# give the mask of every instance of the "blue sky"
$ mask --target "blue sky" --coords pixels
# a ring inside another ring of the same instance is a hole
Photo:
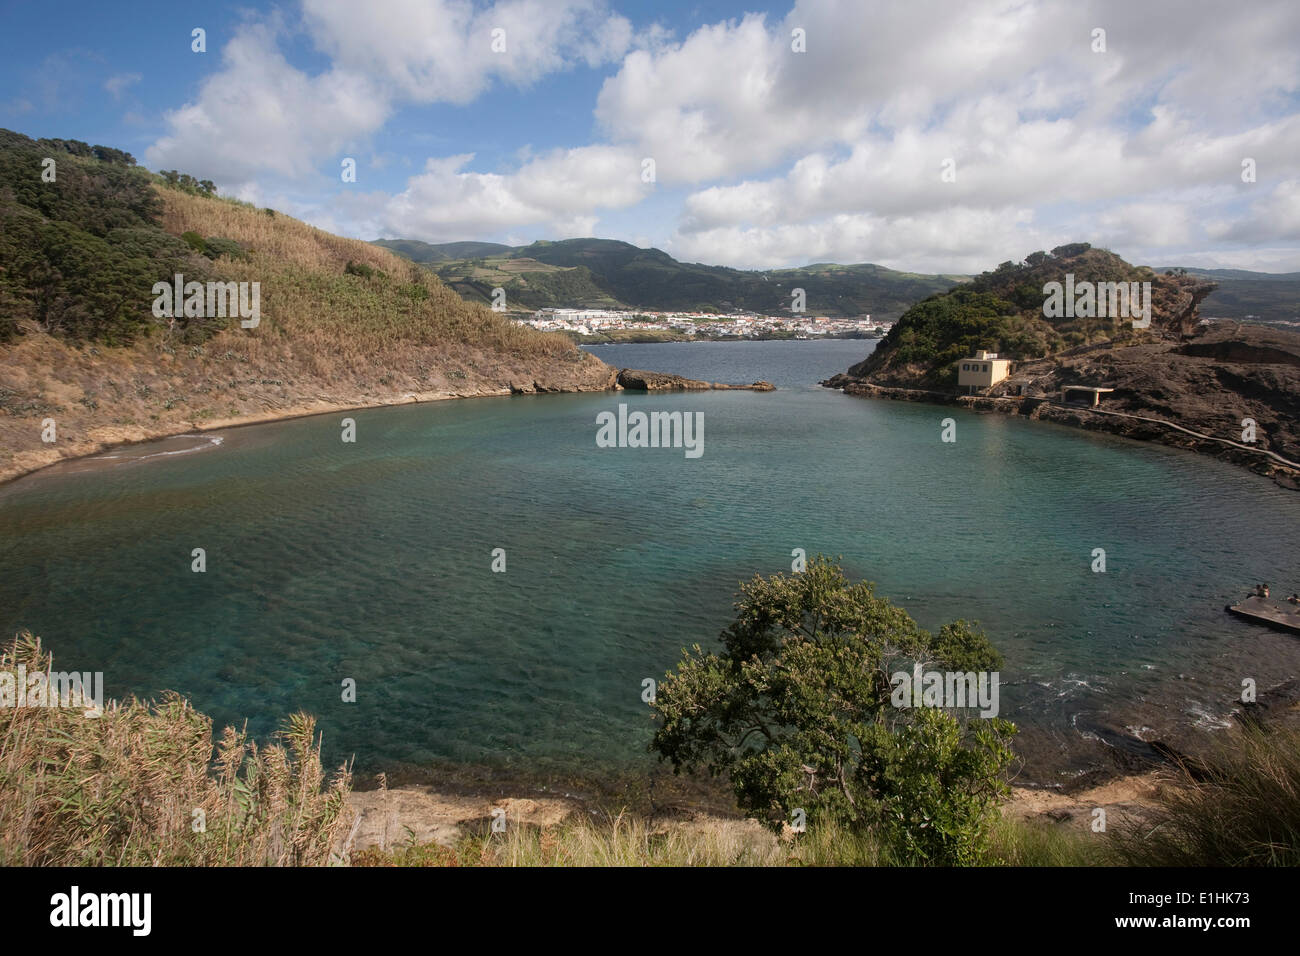
[[[175,168],[216,181],[222,192],[286,211],[346,236],[508,241],[598,235],[661,247],[679,258],[753,268],[821,261],[870,261],[917,271],[977,271],[1063,242],[1087,240],[1139,262],[1298,271],[1300,262],[1300,5],[1289,2],[1121,2],[800,0],[784,3],[625,3],[614,0],[297,0],[233,5],[189,3],[9,2],[0,6],[0,125],[29,135],[75,138],[125,149],[150,168]],[[356,159],[357,182],[341,182],[340,163]],[[191,30],[206,30],[206,53],[191,51]],[[491,48],[495,28],[504,29],[505,50]]]

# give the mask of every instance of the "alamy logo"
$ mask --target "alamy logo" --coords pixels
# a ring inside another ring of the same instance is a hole
[[[953,709],[979,708],[982,718],[996,718],[1000,710],[999,697],[1000,672],[954,672],[922,671],[920,665],[915,665],[912,674],[897,672],[891,675],[891,702],[895,708],[926,707]]]
[[[619,404],[617,416],[611,411],[601,411],[596,417],[597,430],[596,443],[597,448],[684,448],[685,458],[700,458],[703,453],[703,412],[628,412],[626,404]]]
[[[213,318],[240,317],[241,327],[247,329],[257,328],[260,322],[260,282],[185,282],[183,274],[174,274],[174,283],[160,282],[154,284],[152,293],[155,297],[151,311],[156,318]]]
[[[100,717],[103,713],[103,673],[38,671],[28,674],[24,664],[19,664],[15,671],[0,670],[0,707],[57,707],[82,709],[86,717]]]
[[[78,886],[73,885],[69,893],[56,893],[51,898],[50,925],[56,927],[130,927],[136,937],[148,936],[151,931],[151,893],[81,893]]]
[[[1085,318],[1100,317],[1133,318],[1133,328],[1149,328],[1151,319],[1151,282],[1101,282],[1081,281],[1076,284],[1072,273],[1066,273],[1064,285],[1058,282],[1048,282],[1043,287],[1044,296],[1043,315],[1048,318],[1076,317]]]

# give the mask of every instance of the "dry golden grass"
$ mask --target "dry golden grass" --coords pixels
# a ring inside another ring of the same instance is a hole
[[[79,707],[0,706],[0,864],[32,866],[75,865],[321,865],[329,862],[331,846],[351,821],[346,802],[351,773],[345,766],[330,778],[323,772],[313,719],[300,713],[290,717],[278,743],[260,748],[243,733],[227,727],[214,754],[211,719],[195,712],[184,698],[171,694],[159,702],[106,702],[99,718],[87,717]],[[52,669],[52,659],[37,639],[23,632],[0,655],[0,669],[12,673],[23,663],[29,673]]]
[[[427,270],[369,243],[334,236],[280,213],[272,216],[245,204],[159,188],[167,231],[238,240],[247,248],[247,259],[219,258],[211,268],[225,280],[260,282],[261,326],[247,331],[234,319],[226,330],[197,346],[158,332],[128,348],[76,346],[30,328],[14,342],[0,347],[0,478],[10,477],[62,458],[98,452],[110,444],[164,436],[207,425],[454,395],[501,394],[513,389],[583,390],[609,388],[614,371],[561,335],[537,332],[480,305],[464,302]],[[41,421],[48,416],[57,420],[58,442],[41,442]],[[343,272],[349,261],[383,272],[367,277]]]
[[[415,844],[387,849],[372,848],[352,855],[353,866],[474,866],[505,867],[596,866],[600,867],[691,866],[893,866],[888,853],[868,832],[812,827],[804,834],[778,837],[755,822],[713,817],[653,824],[635,815],[617,812],[602,820],[576,818],[556,826],[510,826],[505,833],[468,834],[453,845]],[[995,826],[992,865],[1023,866],[1061,866],[1106,865],[1110,860],[1096,843],[1061,828],[1022,821],[1002,820]]]
[[[205,237],[219,236],[236,240],[250,247],[264,257],[312,270],[341,273],[348,262],[353,261],[392,273],[412,264],[386,249],[362,241],[335,236],[281,213],[272,216],[249,205],[230,200],[203,197],[168,188],[154,187],[165,204],[161,226],[176,236],[192,230]]]
[[[1251,724],[1223,735],[1204,760],[1181,762],[1167,776],[1168,785],[1158,790],[1158,807],[1151,816],[1130,821],[1109,833],[1116,853],[1126,864],[1175,867],[1204,866],[1300,866],[1300,728],[1284,727],[1267,730]]]
[[[245,204],[158,188],[165,205],[163,228],[178,235],[187,231],[236,240],[250,250],[248,261],[220,260],[216,268],[229,279],[261,282],[263,320],[269,332],[291,336],[296,352],[335,355],[343,362],[374,361],[374,352],[416,345],[464,344],[513,355],[557,358],[576,351],[569,339],[522,326],[478,304],[465,302],[425,269],[381,247],[332,235],[281,213],[272,216]],[[366,277],[343,273],[350,262],[381,271],[385,275]]]

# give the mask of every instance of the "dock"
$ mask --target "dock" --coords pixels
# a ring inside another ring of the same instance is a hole
[[[1276,628],[1300,634],[1300,605],[1292,605],[1284,601],[1279,603],[1270,598],[1263,598],[1253,595],[1236,604],[1227,606],[1226,611],[1241,618]]]

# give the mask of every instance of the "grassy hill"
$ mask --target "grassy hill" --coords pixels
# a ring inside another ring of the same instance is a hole
[[[880,383],[944,388],[955,386],[956,376],[952,363],[976,349],[988,349],[1020,361],[1046,358],[1077,347],[1106,343],[1131,344],[1172,331],[1185,332],[1198,304],[1213,289],[1213,285],[1190,276],[1158,274],[1150,268],[1131,265],[1113,253],[1081,243],[1032,254],[1022,263],[1005,262],[962,286],[926,298],[908,309],[869,358],[848,371],[852,377],[870,377]],[[1135,330],[1129,318],[1049,318],[1044,315],[1044,284],[1063,280],[1070,273],[1076,282],[1151,282],[1152,328],[1147,331]]]
[[[494,288],[504,288],[511,308],[573,307],[705,311],[749,310],[766,314],[790,313],[792,289],[804,288],[808,313],[841,316],[870,314],[882,320],[896,317],[917,299],[965,280],[965,276],[904,273],[869,264],[846,265],[820,264],[791,269],[751,271],[680,262],[659,249],[643,249],[622,241],[589,238],[537,243],[519,247],[501,247],[488,243],[455,243],[432,245],[411,240],[377,240],[378,244],[427,265],[452,288],[471,301],[489,302]]]
[[[0,385],[0,478],[121,441],[138,440],[214,424],[443,396],[607,387],[612,371],[561,336],[535,332],[456,295],[426,269],[370,243],[334,236],[283,214],[215,196],[188,176],[149,174],[120,151],[0,131]],[[241,328],[237,319],[154,318],[152,285],[178,273],[197,281],[259,282],[262,320],[256,329]],[[42,442],[42,422],[51,417],[57,425],[57,442]],[[56,181],[41,180],[43,158],[56,158]]]
[[[465,241],[433,245],[415,240],[397,240],[375,240],[374,244],[382,246],[418,263],[443,262],[480,256],[500,255],[509,252],[513,247],[498,243]]]

